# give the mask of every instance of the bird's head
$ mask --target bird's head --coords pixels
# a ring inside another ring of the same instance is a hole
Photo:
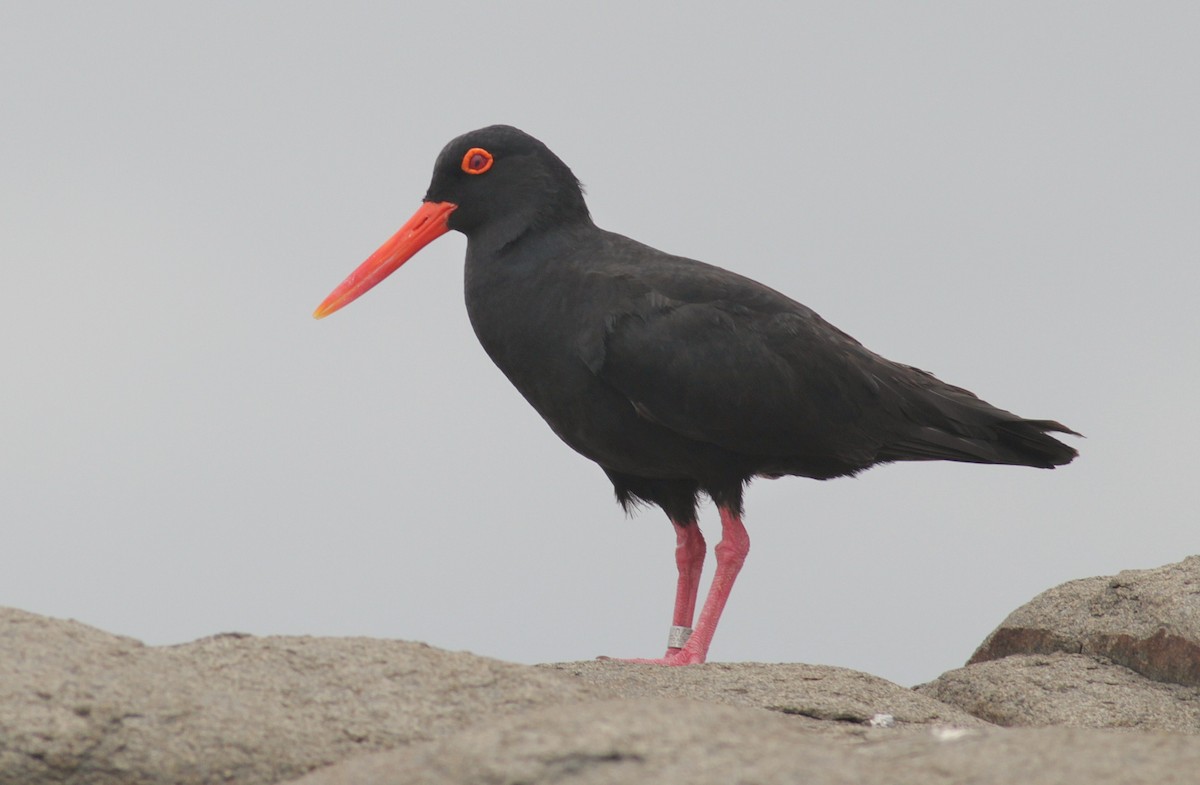
[[[539,140],[511,126],[494,125],[456,137],[442,150],[435,164],[432,180],[421,206],[405,225],[338,286],[313,313],[321,319],[353,301],[393,272],[427,244],[451,229],[463,232],[473,241],[499,248],[529,233],[550,225],[579,220],[590,221],[579,182],[565,164]]]

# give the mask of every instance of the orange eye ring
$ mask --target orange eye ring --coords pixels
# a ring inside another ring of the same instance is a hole
[[[463,171],[469,174],[476,175],[482,174],[488,171],[492,166],[494,162],[494,158],[492,154],[486,150],[481,148],[472,148],[465,153],[462,160],[461,167]]]

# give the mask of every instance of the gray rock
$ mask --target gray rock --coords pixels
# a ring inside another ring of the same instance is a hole
[[[1060,653],[1049,655],[1013,655],[1000,660],[976,664],[948,672],[932,682],[915,688],[919,693],[954,706],[990,722],[1006,726],[1061,726],[1173,731],[1200,734],[1200,688],[1152,681],[1110,661],[1085,655]]]
[[[838,668],[792,664],[716,664],[672,669],[610,661],[528,667],[396,641],[222,635],[175,647],[152,647],[82,625],[0,608],[0,782],[82,785],[224,783],[254,785],[306,777],[304,783],[605,782],[918,783],[1194,783],[1200,767],[1200,689],[1191,681],[1200,626],[1200,557],[1159,570],[1077,582],[1047,593],[1016,613],[984,644],[976,662],[914,692],[873,676]],[[1001,729],[984,721],[1139,728],[1139,733],[1078,728]],[[1154,682],[1098,658],[1114,652],[1176,684]],[[1077,653],[1027,656],[1003,648],[1023,641]]]
[[[348,761],[300,779],[295,785],[396,785],[506,783],[533,785],[654,783],[661,785],[726,785],[730,783],[838,785],[884,782],[894,785],[1067,785],[1194,785],[1200,766],[1200,737],[1081,729],[924,728],[912,726],[904,730],[862,729],[857,736],[828,737],[809,733],[791,717],[755,708],[663,699],[627,699],[539,709],[476,727],[428,744]]]
[[[659,666],[608,661],[590,661],[539,666],[572,675],[587,684],[619,697],[670,697],[741,706],[759,707],[810,720],[813,730],[833,731],[870,722],[876,715],[889,714],[896,725],[927,724],[983,725],[979,718],[884,679],[864,673],[839,667],[802,664],[712,663],[684,668],[664,668]]]
[[[565,675],[404,642],[373,640],[223,635],[175,647],[150,647],[73,622],[56,620],[0,608],[0,782],[99,785],[122,783],[268,783],[296,777],[311,769],[355,755],[437,738],[476,721],[540,705],[595,698],[598,692]]]
[[[1181,562],[1154,569],[1123,571],[1116,576],[1075,580],[1045,592],[1012,613],[983,643],[970,659],[968,665],[995,660],[1015,654],[1075,653],[1105,657],[1153,680],[1200,687],[1200,556],[1192,556]]]

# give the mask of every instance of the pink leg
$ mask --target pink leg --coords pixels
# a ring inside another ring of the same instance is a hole
[[[735,580],[743,564],[749,549],[749,537],[738,514],[726,507],[719,507],[722,526],[722,540],[715,548],[717,565],[710,590],[693,633],[681,649],[668,649],[667,655],[660,659],[636,659],[627,661],[671,665],[697,664],[705,662],[711,641]],[[676,611],[678,620],[680,607],[677,601]],[[681,588],[684,580],[681,571],[680,584]]]
[[[694,520],[687,525],[671,520],[677,535],[677,544],[675,553],[678,572],[677,590],[672,625],[691,629],[703,565],[706,553],[706,545],[698,524]],[[671,656],[680,648],[668,648],[666,656]]]

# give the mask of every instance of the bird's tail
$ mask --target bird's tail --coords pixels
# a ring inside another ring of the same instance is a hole
[[[1048,420],[1020,420],[1014,423],[998,425],[997,429],[1002,437],[1002,443],[1021,459],[1020,464],[1048,468],[1068,464],[1078,456],[1078,450],[1048,435],[1048,431],[1080,436],[1080,434],[1056,421]]]
[[[880,454],[881,461],[900,461],[943,460],[977,463],[1020,465],[1042,468],[1051,468],[1069,463],[1079,454],[1076,449],[1050,436],[1047,432],[1057,432],[1075,435],[1081,435],[1055,421],[1017,419],[1010,422],[997,422],[988,436],[969,436],[929,426],[916,429],[905,439],[888,444]]]
[[[1075,431],[1056,421],[1026,419],[991,405],[963,389],[946,385],[922,400],[923,416],[912,418],[918,424],[884,447],[880,457],[884,460],[900,461],[945,460],[978,463],[1019,465],[1043,468],[1052,468],[1069,463],[1079,455],[1076,449],[1049,435],[1053,432],[1081,436]]]

